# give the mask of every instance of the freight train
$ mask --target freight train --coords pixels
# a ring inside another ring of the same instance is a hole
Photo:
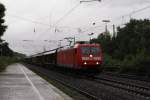
[[[96,71],[101,72],[102,70],[102,66],[101,68],[102,62],[102,50],[100,45],[99,44],[95,44],[87,43],[77,42],[74,46],[65,48],[63,47],[62,47],[48,51],[34,55],[25,59],[27,63],[28,62],[29,62],[33,64],[44,65],[52,65],[67,68],[71,69],[86,70],[98,70]]]

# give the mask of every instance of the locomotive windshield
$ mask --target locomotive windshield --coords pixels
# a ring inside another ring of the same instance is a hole
[[[88,46],[90,47],[81,47],[81,53],[84,55],[88,55],[92,54],[95,55],[100,53],[100,48],[98,47],[92,47]]]

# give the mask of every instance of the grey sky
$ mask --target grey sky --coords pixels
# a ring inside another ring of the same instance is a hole
[[[100,33],[104,31],[104,23],[102,23],[103,18],[104,19],[108,19],[112,21],[108,24],[109,30],[111,30],[113,23],[117,26],[122,24],[128,22],[128,21],[130,17],[135,18],[150,18],[150,8],[137,13],[136,14],[123,17],[122,16],[130,13],[134,11],[150,5],[150,0],[102,0],[102,3],[96,2],[85,3],[79,4],[79,0],[1,0],[1,2],[5,5],[7,10],[5,19],[6,21],[6,25],[8,25],[8,28],[3,38],[10,43],[10,46],[13,50],[28,54],[31,54],[43,51],[43,48],[47,49],[51,49],[57,47],[58,43],[56,41],[52,42],[45,42],[42,40],[59,40],[65,38],[63,37],[71,36],[75,36],[77,40],[88,40],[89,38],[87,34],[93,32],[96,34],[92,37],[95,37]],[[78,5],[69,15],[63,18],[61,17],[63,16],[71,9],[76,6],[77,5]],[[55,23],[61,18],[63,19],[57,24]],[[23,41],[21,40],[36,40],[34,41],[29,41],[31,42]],[[96,22],[95,26],[92,25],[93,22]],[[66,44],[66,40],[65,42],[64,40],[62,44]],[[79,32],[79,27],[81,30],[80,34]],[[34,31],[35,28],[35,33]],[[57,30],[56,32],[54,31]]]

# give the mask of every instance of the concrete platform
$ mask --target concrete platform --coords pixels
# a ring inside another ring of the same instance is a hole
[[[71,98],[53,86],[37,75],[33,72],[31,71],[21,64],[13,64],[15,65],[10,65],[5,72],[0,73],[0,100],[72,100]]]

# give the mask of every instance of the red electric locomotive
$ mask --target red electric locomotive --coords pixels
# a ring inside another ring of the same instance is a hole
[[[57,52],[57,65],[60,66],[61,66],[74,69],[93,69],[100,70],[101,72],[102,56],[102,51],[100,45],[98,44],[77,43],[71,48],[63,49],[59,49]]]
[[[72,47],[67,48],[65,49],[62,47],[47,51],[40,53],[37,54],[32,56],[25,59],[25,61],[29,61],[27,62],[38,65],[44,65],[48,66],[51,65],[55,65],[60,67],[64,67],[72,69],[76,69],[88,71],[92,71],[93,73],[93,70],[99,73],[100,72],[102,71],[102,66],[101,68],[102,60],[102,52],[101,48],[99,44],[92,44],[88,43],[78,42]]]

